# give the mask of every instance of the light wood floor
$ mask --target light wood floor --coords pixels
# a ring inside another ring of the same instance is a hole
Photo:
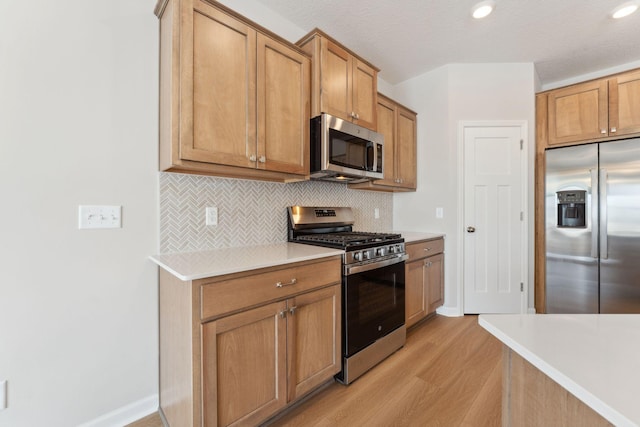
[[[501,425],[502,344],[477,324],[477,315],[454,318],[435,316],[410,330],[404,347],[347,387],[334,383],[266,425],[273,426],[439,426],[488,427]],[[131,427],[162,427],[159,415],[155,414],[131,425]]]

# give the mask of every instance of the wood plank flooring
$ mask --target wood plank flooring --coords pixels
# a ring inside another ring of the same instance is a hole
[[[410,329],[405,346],[349,386],[333,383],[280,416],[269,421],[265,426],[351,426],[487,426],[501,426],[502,347],[501,343],[477,324],[477,316],[467,316],[456,318],[436,316]],[[130,427],[162,427],[161,419],[155,414],[156,424],[147,417],[144,424],[133,423]]]

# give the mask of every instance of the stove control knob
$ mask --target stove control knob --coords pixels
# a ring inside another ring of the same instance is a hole
[[[377,249],[376,254],[378,256],[383,256],[387,253],[385,253],[385,248],[383,247],[381,247]]]
[[[369,251],[365,251],[363,252],[364,256],[364,259],[368,260],[371,259],[371,253]]]
[[[390,253],[394,254],[397,253],[397,246],[393,245],[392,244],[389,248]]]
[[[363,252],[354,252],[353,255],[353,259],[356,261],[362,261],[363,258],[362,253]]]

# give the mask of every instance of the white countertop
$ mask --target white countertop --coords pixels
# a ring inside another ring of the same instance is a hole
[[[479,315],[479,324],[533,365],[616,426],[640,426],[640,315],[606,314],[559,315],[546,314],[542,315]]]
[[[417,241],[432,240],[445,237],[445,234],[439,233],[418,232],[410,231],[394,231],[394,233],[400,233],[404,239],[406,243],[416,242]]]
[[[337,255],[343,254],[342,250],[333,249],[316,246],[292,243],[281,243],[268,245],[218,249],[193,252],[157,255],[150,256],[151,260],[181,280],[186,281],[257,269],[322,258]]]

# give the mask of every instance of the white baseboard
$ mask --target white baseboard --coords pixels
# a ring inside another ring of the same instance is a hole
[[[153,395],[112,411],[86,423],[80,425],[79,427],[121,427],[145,417],[157,411],[159,404],[159,398],[157,394]]]
[[[442,306],[438,308],[437,308],[436,312],[441,315],[449,317],[460,317],[464,315],[457,307],[450,307]]]

